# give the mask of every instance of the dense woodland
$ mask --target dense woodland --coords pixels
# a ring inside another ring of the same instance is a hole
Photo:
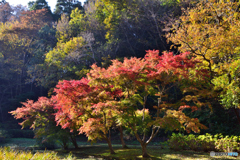
[[[45,0],[30,1],[27,9],[20,5],[11,7],[7,1],[3,0],[0,3],[0,125],[2,136],[32,136],[29,127],[34,130],[34,136],[41,141],[59,140],[65,149],[70,140],[77,149],[76,139],[79,134],[85,134],[92,142],[99,139],[107,140],[111,153],[115,153],[111,146],[111,132],[115,131],[119,133],[124,148],[124,134],[132,134],[142,146],[143,156],[147,158],[146,146],[156,136],[170,135],[174,132],[203,134],[208,133],[214,134],[219,133],[226,135],[239,135],[240,115],[239,109],[240,103],[239,99],[240,93],[239,73],[240,63],[239,57],[240,49],[240,2],[231,0],[88,0],[83,4],[75,0],[57,0],[56,10],[52,13]],[[20,130],[19,122],[25,130]]]

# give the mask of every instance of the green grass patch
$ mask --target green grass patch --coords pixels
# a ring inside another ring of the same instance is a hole
[[[36,145],[36,141],[35,139],[25,138],[10,138],[6,141],[8,142],[0,145],[3,146],[15,147],[17,146],[26,147],[32,147]]]

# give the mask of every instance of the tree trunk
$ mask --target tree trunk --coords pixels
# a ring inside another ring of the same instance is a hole
[[[107,136],[105,140],[107,141],[109,149],[111,154],[115,154],[115,153],[112,147],[111,141]]]
[[[77,143],[75,135],[70,135],[71,141],[75,148],[76,149],[78,149],[79,148]]]
[[[123,137],[123,130],[121,125],[119,128],[120,134],[120,138],[122,146],[123,149],[127,149],[128,148],[125,143]]]
[[[67,150],[68,148],[68,146],[66,142],[63,142],[63,146],[64,150]]]
[[[149,158],[150,157],[147,152],[147,144],[144,142],[141,143],[142,151],[142,157],[145,158]]]
[[[150,157],[147,152],[147,149],[146,148],[148,143],[149,143],[151,141],[147,141],[149,142],[147,143],[143,141],[140,137],[137,132],[134,132],[135,136],[140,143],[142,148],[142,157],[145,158],[149,158]],[[130,126],[133,131],[135,131],[134,127],[132,127]]]

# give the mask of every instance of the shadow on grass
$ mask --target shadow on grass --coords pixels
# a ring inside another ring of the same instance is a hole
[[[234,157],[210,157],[210,153],[203,152],[185,151],[173,151],[169,149],[161,149],[160,147],[156,146],[149,146],[148,148],[148,152],[151,157],[149,158],[142,158],[141,153],[141,147],[139,146],[140,147],[133,145],[127,145],[131,148],[127,149],[122,149],[120,145],[113,145],[114,150],[116,154],[110,154],[108,148],[106,144],[100,144],[102,145],[97,145],[85,147],[81,147],[77,150],[73,149],[66,151],[68,152],[59,150],[58,153],[63,155],[68,153],[71,152],[73,156],[74,156],[78,159],[86,158],[104,160],[157,160],[180,160],[184,159],[189,160],[195,159],[195,160],[199,159],[204,160],[225,159],[238,159]]]

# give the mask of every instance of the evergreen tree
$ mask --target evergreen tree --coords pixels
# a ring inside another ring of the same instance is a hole
[[[1,0],[0,2],[0,6],[2,4],[8,3],[4,0]]]
[[[47,9],[49,13],[49,17],[50,15],[52,18],[52,14],[49,4],[48,6],[48,2],[45,1],[47,0],[37,0],[34,2],[35,1],[30,1],[28,4],[28,9],[29,7],[30,11],[42,9]]]
[[[63,13],[68,15],[69,17],[70,15],[72,10],[74,10],[76,8],[80,9],[81,11],[83,7],[82,8],[81,2],[80,2],[77,0],[57,0],[56,8],[54,12],[55,15],[57,19],[59,19],[61,15],[62,13],[63,15]]]

